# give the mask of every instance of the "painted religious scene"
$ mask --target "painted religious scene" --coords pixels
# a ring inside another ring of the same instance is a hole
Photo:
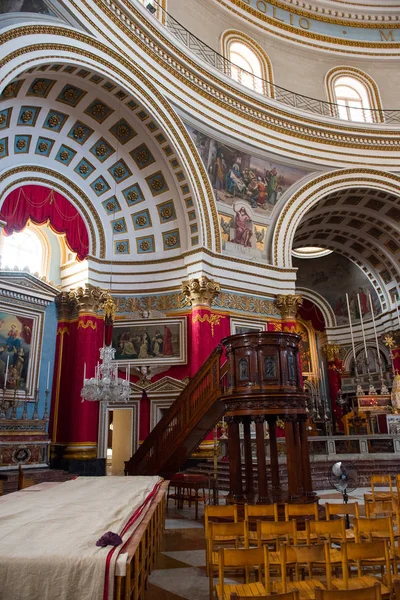
[[[296,168],[259,158],[235,149],[204,134],[186,125],[207,170],[217,201],[232,207],[239,200],[244,200],[244,205],[262,215],[269,216],[283,194],[289,187],[307,174],[306,170]],[[244,245],[249,244],[246,239]]]
[[[375,315],[381,312],[380,302],[374,288],[367,277],[359,267],[351,261],[334,252],[326,256],[319,258],[307,259],[293,258],[293,266],[298,268],[297,279],[297,287],[306,288],[316,292],[326,299],[334,311],[337,325],[348,324],[348,315],[346,301],[346,292],[349,296],[350,312],[352,321],[360,320],[360,312],[357,297],[359,293],[362,314],[363,318],[371,318],[369,295],[371,295]]]
[[[6,312],[0,312],[0,388],[4,388],[5,380],[7,389],[19,389],[24,390],[27,386],[27,382],[29,362],[33,329],[34,323],[33,319]]]
[[[120,326],[116,325],[113,331],[113,346],[116,350],[115,359],[119,361],[123,360],[139,362],[142,364],[149,364],[149,362],[166,363],[181,363],[186,361],[186,351],[184,320],[175,320],[173,321],[153,321],[125,324]]]

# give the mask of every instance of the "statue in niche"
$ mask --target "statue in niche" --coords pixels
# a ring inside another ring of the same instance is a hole
[[[276,378],[277,374],[276,356],[267,356],[265,357],[264,358],[264,374],[265,378]]]
[[[248,359],[246,358],[241,358],[238,363],[239,369],[239,381],[245,381],[249,379],[249,370]]]
[[[296,380],[295,365],[294,361],[295,361],[293,354],[288,354],[287,360],[288,368],[288,379],[291,380]]]

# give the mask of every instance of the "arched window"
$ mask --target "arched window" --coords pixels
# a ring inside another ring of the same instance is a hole
[[[333,108],[334,115],[342,119],[350,121],[371,123],[383,121],[382,107],[380,101],[378,89],[374,81],[367,75],[358,69],[345,67],[343,68],[338,67],[329,72],[326,79],[327,83],[329,100],[338,106]]]
[[[13,270],[16,266],[20,271],[28,268],[31,273],[38,273],[43,276],[43,264],[44,260],[43,245],[42,241],[36,233],[27,227],[22,231],[8,236],[4,236],[3,240],[1,256],[1,262],[3,268],[7,267]]]
[[[351,77],[344,76],[337,79],[335,83],[335,95],[338,106],[339,118],[351,121],[359,121],[370,122],[372,121],[369,101],[366,88],[362,83]]]
[[[258,92],[263,93],[264,88],[262,74],[261,64],[255,53],[247,46],[239,42],[235,42],[230,45],[230,51],[229,58],[232,63],[231,68],[231,76],[240,83]]]
[[[223,53],[229,62],[226,68],[226,72],[235,80],[249,88],[257,92],[274,96],[272,82],[272,68],[268,57],[264,50],[254,41],[239,32],[230,30],[224,33],[222,39]]]

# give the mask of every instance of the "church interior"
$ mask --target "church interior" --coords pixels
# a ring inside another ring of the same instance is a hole
[[[400,599],[400,109],[396,109],[400,82],[400,6],[396,0],[31,0],[0,0],[0,600],[238,600],[247,597],[305,600]]]

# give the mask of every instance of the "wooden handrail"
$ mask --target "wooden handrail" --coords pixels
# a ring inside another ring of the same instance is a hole
[[[227,371],[227,362],[221,368],[220,363],[223,350],[219,345],[211,354],[183,391],[144,441],[130,460],[125,463],[125,474],[134,475],[144,474],[149,475],[162,473],[162,469],[174,452],[178,450],[199,422],[220,397],[223,393],[222,380]],[[183,460],[186,458],[183,452]]]

